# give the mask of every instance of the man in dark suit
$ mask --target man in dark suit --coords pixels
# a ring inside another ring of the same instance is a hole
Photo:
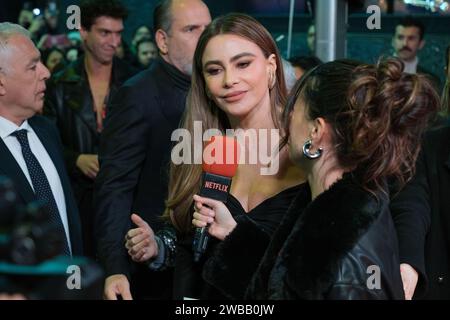
[[[413,74],[418,73],[426,75],[435,83],[437,87],[440,87],[440,82],[439,77],[427,70],[421,65],[418,57],[418,53],[425,45],[425,41],[424,37],[425,31],[425,27],[421,21],[408,15],[400,20],[395,29],[395,33],[392,39],[392,46],[394,50],[394,55],[402,60],[405,65],[405,72]]]
[[[401,239],[400,248],[404,247],[404,252],[415,258],[416,265],[423,265],[426,272],[426,278],[423,282],[423,288],[414,297],[429,299],[450,299],[450,183],[450,127],[448,123],[447,126],[432,130],[427,134],[423,142],[422,151],[417,163],[416,175],[398,195],[392,199],[391,208],[396,224],[402,223],[404,227],[398,231]]]
[[[167,193],[172,131],[178,128],[190,83],[190,77],[195,48],[201,33],[210,22],[211,18],[207,6],[200,0],[167,0],[161,2],[154,11],[154,23],[155,37],[160,55],[149,68],[128,81],[113,98],[101,137],[99,153],[100,170],[95,183],[95,192],[96,214],[95,227],[98,240],[98,253],[106,269],[104,297],[115,300],[119,294],[125,299],[131,298],[130,281],[136,297],[161,298],[170,298],[171,275],[167,273],[159,273],[151,276],[146,265],[131,265],[124,243],[124,238],[131,225],[130,215],[137,212],[156,231],[162,226],[160,217],[164,210]],[[132,267],[138,270],[132,273]]]
[[[81,231],[78,212],[64,164],[61,152],[62,147],[57,131],[48,120],[36,114],[42,111],[46,86],[45,81],[49,78],[50,73],[40,60],[40,54],[30,39],[29,32],[21,26],[5,22],[0,24],[0,175],[6,176],[12,180],[23,203],[25,204],[36,201],[41,202],[49,213],[50,221],[57,229],[61,238],[63,255],[82,255]]]

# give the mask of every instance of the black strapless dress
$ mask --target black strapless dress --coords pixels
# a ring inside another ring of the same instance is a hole
[[[178,237],[178,241],[174,277],[174,299],[192,298],[199,299],[227,299],[220,291],[220,290],[204,280],[202,276],[204,263],[213,255],[216,247],[222,242],[211,237],[209,241],[208,248],[202,260],[197,263],[194,262],[192,248],[193,234],[182,237]],[[271,197],[265,200],[248,212],[246,212],[239,201],[233,195],[229,194],[226,205],[239,224],[239,218],[244,216],[252,221],[263,231],[270,236],[275,231],[296,195],[299,193],[304,184],[300,184],[286,189]],[[249,257],[249,260],[254,260],[256,257]],[[234,236],[232,232],[228,237]],[[247,261],[241,261],[244,265]]]

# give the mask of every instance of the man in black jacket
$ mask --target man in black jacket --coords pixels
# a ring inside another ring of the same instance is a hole
[[[115,51],[121,40],[121,33],[123,29],[123,21],[127,14],[126,8],[117,0],[85,0],[80,3],[82,14],[80,33],[83,39],[86,54],[53,76],[48,85],[48,92],[44,110],[45,115],[55,121],[64,145],[65,162],[69,172],[81,215],[84,240],[84,250],[87,256],[95,257],[95,246],[93,238],[93,191],[94,181],[99,169],[97,154],[100,134],[102,130],[104,117],[108,112],[106,106],[111,96],[115,94],[123,83],[135,73],[134,69],[123,61],[114,57]]]
[[[419,63],[418,52],[424,47],[425,43],[424,35],[425,33],[425,27],[421,21],[408,15],[400,20],[395,29],[395,33],[392,39],[392,44],[394,51],[394,55],[402,60],[405,65],[405,72],[413,74],[417,73],[426,75],[435,83],[437,87],[440,87],[440,82],[439,77],[427,70]]]
[[[107,274],[104,292],[106,299],[116,299],[119,294],[125,299],[131,298],[130,279],[135,296],[151,298],[171,298],[171,275],[167,273],[151,274],[146,265],[132,265],[124,245],[124,238],[131,225],[130,217],[132,213],[137,213],[150,224],[153,230],[157,231],[161,225],[160,216],[164,210],[167,193],[172,131],[178,128],[190,83],[193,56],[199,36],[211,19],[207,6],[200,0],[167,0],[161,2],[154,10],[154,21],[155,39],[161,56],[153,62],[151,67],[126,82],[113,99],[101,138],[99,154],[100,162],[100,170],[95,183],[96,218],[95,222],[96,236],[98,240],[98,252]]]
[[[400,240],[400,251],[412,257],[411,262],[425,270],[428,280],[428,290],[424,297],[428,299],[450,299],[450,158],[450,126],[430,131],[425,137],[422,151],[417,163],[416,175],[400,194],[392,200],[391,208],[396,224],[402,223],[404,227],[398,231]],[[420,294],[425,294],[425,282],[422,290],[418,291],[415,297],[421,297]]]

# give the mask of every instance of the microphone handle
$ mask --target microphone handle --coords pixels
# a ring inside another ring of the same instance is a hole
[[[208,229],[208,227],[203,227],[201,228],[196,228],[194,240],[194,260],[195,262],[199,262],[203,254],[206,250],[209,238]]]
[[[231,177],[223,176],[207,172],[203,172],[202,186],[200,190],[200,196],[206,197],[226,203],[231,184],[232,179]],[[193,244],[194,261],[198,263],[205,252],[208,244],[209,236],[208,230],[208,226],[201,228],[196,228],[195,233]]]

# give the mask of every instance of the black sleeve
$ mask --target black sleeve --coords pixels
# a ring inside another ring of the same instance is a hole
[[[96,238],[99,257],[106,270],[106,275],[119,274],[129,275],[129,259],[124,244],[124,237],[131,224],[130,219],[134,194],[146,155],[147,137],[151,127],[151,118],[147,117],[148,102],[139,95],[133,92],[131,87],[123,86],[113,98],[100,141],[99,154],[100,170],[96,178],[94,196],[96,213],[94,229]]]
[[[388,300],[389,298],[383,290],[379,290],[369,289],[366,285],[346,284],[334,284],[331,288],[328,294],[324,298],[327,300]]]
[[[425,269],[425,243],[426,235],[430,227],[431,219],[431,211],[429,199],[430,191],[426,175],[425,153],[421,153],[417,162],[416,173],[412,180],[397,195],[392,198],[390,207],[398,238],[399,244],[400,262],[410,264],[419,274],[419,280],[414,297],[420,297],[425,293],[427,286],[427,279]]]
[[[63,108],[68,107],[63,105],[63,92],[62,85],[50,80],[47,84],[47,88],[45,96],[45,100],[44,104],[43,113],[44,116],[52,121],[60,132],[59,135],[62,136],[61,133],[64,128],[66,124],[61,122],[60,118],[61,118],[60,112],[62,112]],[[66,166],[70,175],[77,170],[76,163],[80,153],[74,150],[62,141],[63,145],[63,155]]]
[[[263,256],[270,241],[270,235],[266,232],[251,219],[247,216],[238,216],[236,219],[237,224],[234,230],[220,243],[216,247],[213,254],[206,262],[203,271],[203,275],[204,279],[217,288],[225,295],[232,299],[243,299],[245,291]]]

